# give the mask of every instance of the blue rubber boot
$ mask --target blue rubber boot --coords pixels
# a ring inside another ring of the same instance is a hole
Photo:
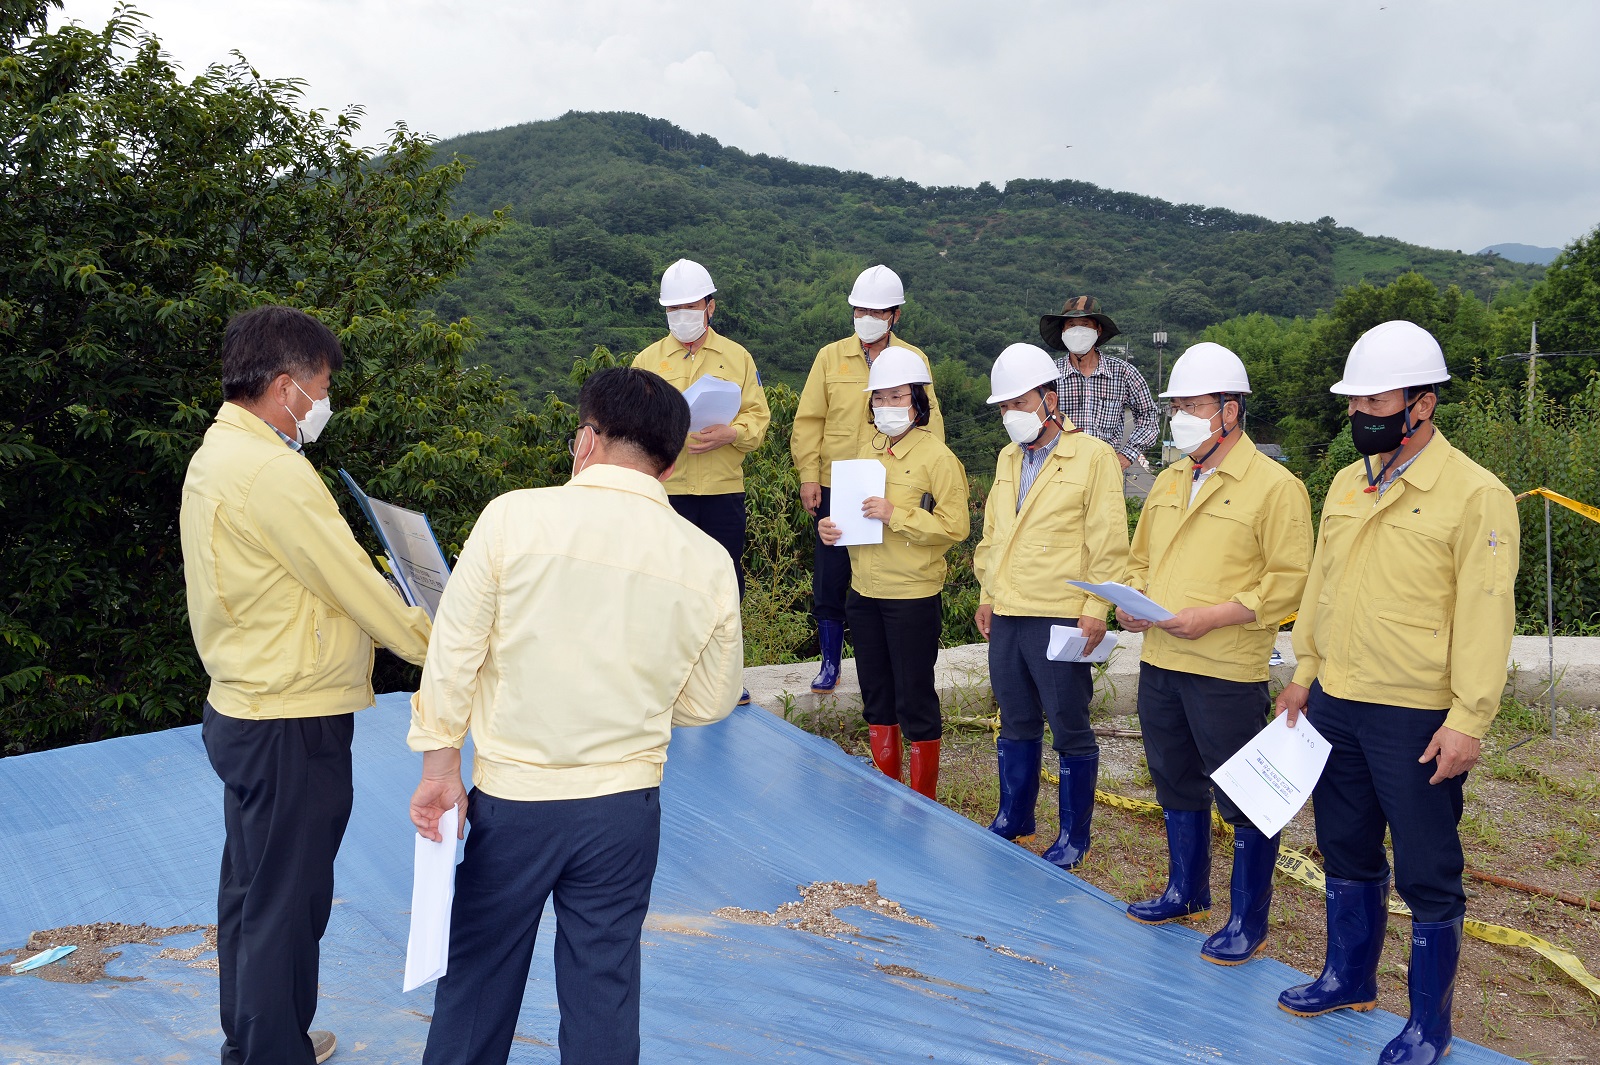
[[[1454,986],[1463,934],[1463,917],[1440,923],[1413,923],[1408,983],[1410,1004],[1410,1019],[1400,1034],[1386,1046],[1379,1059],[1380,1065],[1433,1065],[1447,1054],[1452,1038],[1451,1018]]]
[[[1315,1017],[1343,1008],[1359,1011],[1373,1010],[1377,1001],[1377,972],[1388,916],[1389,880],[1351,881],[1328,877],[1326,892],[1327,920],[1327,951],[1324,971],[1316,981],[1288,989],[1279,995],[1279,1007],[1298,1016]]]
[[[1279,845],[1279,836],[1268,838],[1252,826],[1236,826],[1230,891],[1231,913],[1223,928],[1209,937],[1200,950],[1206,960],[1222,965],[1237,965],[1249,960],[1263,944],[1267,934],[1275,866]]]
[[[844,626],[842,621],[818,620],[819,639],[821,650],[821,663],[819,672],[811,684],[811,692],[822,694],[834,692],[839,678],[844,635]]]
[[[1132,904],[1127,908],[1127,916],[1141,923],[1156,925],[1207,913],[1211,905],[1210,882],[1211,854],[1211,811],[1192,811],[1165,809],[1164,814],[1169,856],[1169,876],[1166,888],[1159,898]]]
[[[1099,756],[1098,752],[1084,756],[1059,755],[1060,775],[1058,802],[1061,830],[1057,839],[1041,857],[1065,870],[1074,869],[1083,859],[1090,848],[1094,797],[1097,781]]]
[[[1000,738],[997,743],[998,772],[1000,796],[998,813],[989,827],[990,831],[1007,839],[1020,842],[1031,840],[1036,832],[1035,814],[1041,773],[1042,740],[1024,741]]]

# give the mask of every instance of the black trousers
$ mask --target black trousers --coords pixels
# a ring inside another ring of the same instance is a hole
[[[1256,735],[1271,717],[1267,682],[1238,682],[1162,668],[1141,661],[1137,706],[1147,760],[1160,805],[1166,809],[1210,812],[1213,795],[1210,775]],[[1215,789],[1214,799],[1225,820],[1238,827],[1252,824],[1221,789]]]
[[[942,595],[902,600],[864,597],[852,589],[847,596],[846,611],[854,646],[865,720],[872,725],[900,725],[904,738],[913,743],[941,739],[942,719],[934,675],[942,628]]]
[[[999,707],[1002,739],[1031,742],[1042,738],[1046,720],[1051,728],[1053,749],[1059,754],[1074,757],[1095,754],[1099,750],[1088,715],[1093,696],[1093,670],[1089,664],[1050,661],[1047,657],[1051,625],[1077,626],[1077,619],[993,615],[988,650],[992,690]]]
[[[721,544],[733,560],[741,600],[744,594],[745,582],[742,557],[746,541],[745,494],[741,492],[711,495],[669,495],[669,501],[676,512]]]
[[[211,764],[224,785],[225,836],[218,895],[218,947],[221,1025],[225,1040],[221,1059],[224,1065],[310,1065],[315,1060],[308,1034],[317,1006],[320,939],[326,928],[333,898],[334,860],[351,812],[353,796],[351,753],[354,714],[297,719],[245,720],[223,715],[204,705],[202,736]]]
[[[515,802],[472,790],[467,804],[471,828],[456,876],[447,974],[438,983],[423,1065],[504,1065],[510,1053],[542,912],[553,893],[557,925],[553,959],[560,1020],[558,1039],[561,1065],[627,1065],[640,1060],[640,939],[659,851],[660,819],[658,789],[652,788],[583,799]]]
[[[1420,923],[1449,922],[1466,913],[1462,880],[1464,857],[1458,832],[1466,773],[1434,785],[1428,783],[1437,763],[1417,761],[1448,713],[1337,699],[1313,683],[1306,712],[1309,720],[1333,747],[1327,764],[1313,792],[1316,832],[1328,876],[1370,882],[1390,875],[1383,840],[1387,828],[1394,851],[1394,886]]]
[[[813,615],[815,619],[842,622],[846,621],[846,600],[850,589],[851,567],[848,548],[823,544],[819,532],[814,532],[813,599]],[[822,519],[831,516],[831,488],[824,485],[821,489],[821,503],[814,525],[819,527]]]

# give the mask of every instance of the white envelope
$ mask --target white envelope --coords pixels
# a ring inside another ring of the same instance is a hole
[[[415,839],[413,894],[403,993],[444,976],[447,967],[459,820],[459,807],[454,807],[441,816],[438,828],[442,838],[437,844],[418,834]]]

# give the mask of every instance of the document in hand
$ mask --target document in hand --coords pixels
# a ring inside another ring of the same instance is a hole
[[[843,534],[836,546],[879,544],[883,543],[884,525],[880,520],[863,517],[862,506],[866,498],[884,496],[886,489],[886,468],[876,459],[835,460],[831,466],[830,515]]]
[[[1212,775],[1213,782],[1224,791],[1261,832],[1269,837],[1275,835],[1302,809],[1325,766],[1332,747],[1302,715],[1293,729],[1289,728],[1287,713],[1278,716]]]
[[[1130,616],[1145,621],[1158,622],[1172,619],[1175,614],[1129,586],[1116,582],[1096,584],[1081,581],[1067,580],[1071,585],[1110,602]]]
[[[436,616],[439,602],[450,573],[448,564],[425,515],[368,497],[347,471],[340,469],[340,475],[372,525],[389,558],[393,574],[410,605],[423,607],[431,619]]]
[[[729,424],[738,414],[742,399],[742,390],[739,385],[714,376],[709,375],[700,378],[688,387],[683,394],[689,405],[691,415],[690,432],[697,432],[710,426]]]
[[[1118,643],[1118,633],[1107,632],[1091,654],[1085,655],[1084,649],[1088,641],[1079,627],[1052,625],[1047,654],[1048,660],[1078,663],[1096,663],[1105,662]]]
[[[438,828],[443,840],[436,843],[418,834],[415,839],[414,876],[410,927],[403,987],[403,993],[443,976],[447,967],[459,821],[459,807],[454,807],[441,816]]]

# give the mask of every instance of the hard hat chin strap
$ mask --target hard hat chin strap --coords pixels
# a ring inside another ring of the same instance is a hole
[[[1421,427],[1423,423],[1413,424],[1410,418],[1410,412],[1415,403],[1420,401],[1421,395],[1404,406],[1402,414],[1404,431],[1399,445],[1380,468],[1375,478],[1370,463],[1370,456],[1363,455],[1364,468],[1369,484],[1363,491],[1369,494],[1377,492],[1384,477],[1397,462],[1409,441]]]

